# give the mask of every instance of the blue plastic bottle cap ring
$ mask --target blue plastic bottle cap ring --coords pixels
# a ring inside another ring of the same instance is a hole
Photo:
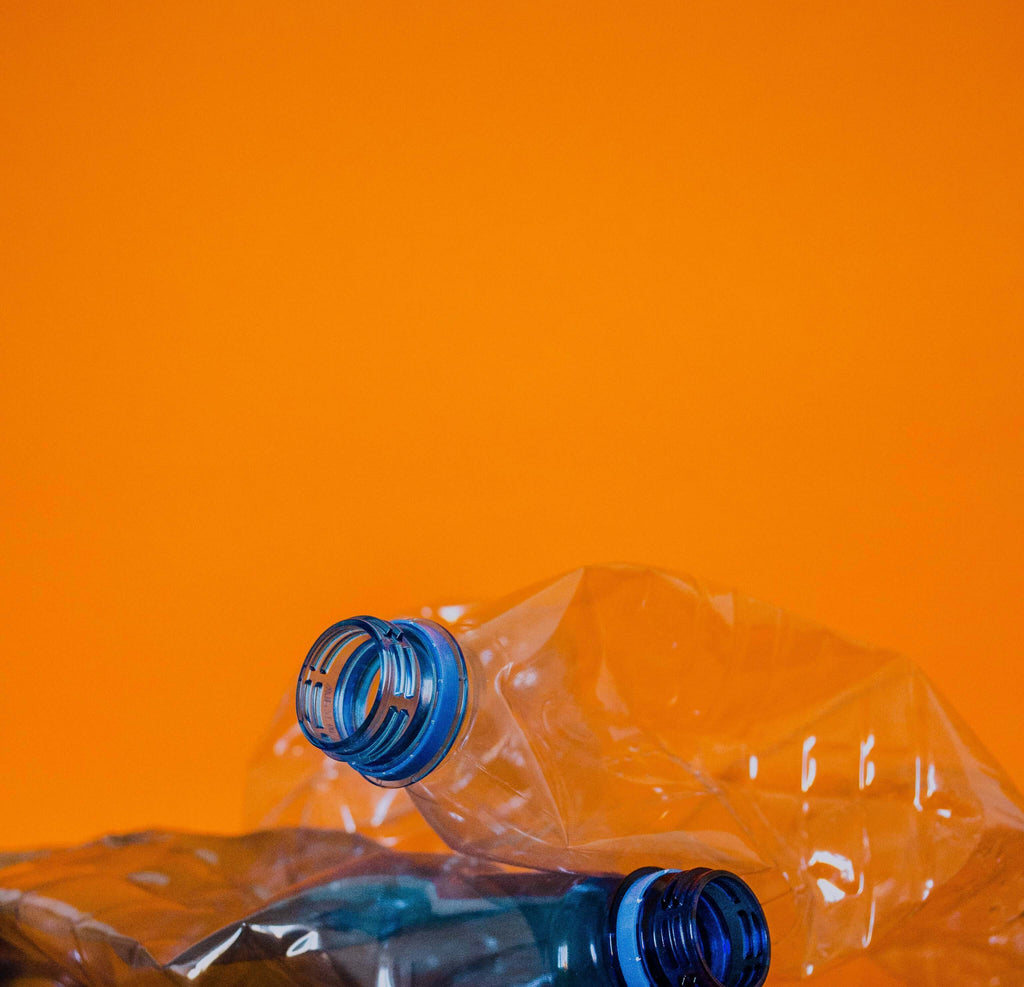
[[[427,720],[415,740],[384,773],[377,776],[379,781],[410,784],[420,779],[437,765],[450,748],[465,715],[468,689],[465,661],[460,648],[450,633],[434,623],[423,620],[396,620],[391,623],[400,629],[420,656],[429,655],[433,674],[433,697]]]
[[[336,760],[347,762],[369,780],[384,787],[406,786],[420,780],[438,764],[451,747],[466,715],[468,700],[468,670],[462,651],[450,631],[432,622],[418,619],[388,621],[365,615],[338,622],[324,632],[310,649],[302,668],[296,690],[296,714],[303,733],[317,747]]]
[[[627,987],[652,987],[653,983],[647,972],[640,953],[638,934],[640,912],[645,892],[658,879],[667,874],[680,872],[672,869],[664,869],[641,877],[625,892],[618,906],[615,923],[616,949],[621,974]]]

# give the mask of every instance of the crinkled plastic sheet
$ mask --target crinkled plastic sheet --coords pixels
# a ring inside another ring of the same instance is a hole
[[[356,834],[312,829],[284,829],[234,837],[158,832],[107,838],[82,847],[0,858],[0,978],[42,978],[42,983],[68,985],[176,984],[376,985],[387,968],[387,936],[377,927],[388,918],[377,896],[418,874],[436,883],[440,874],[450,896],[479,900],[484,882],[506,872],[494,865],[455,856],[399,854]],[[344,929],[342,950],[329,937],[323,916],[330,911],[332,882],[366,876],[365,929]],[[434,933],[431,947],[441,970],[455,978],[462,958],[457,935],[446,940]],[[530,935],[507,921],[519,947]],[[400,971],[385,983],[406,983]],[[458,982],[443,976],[437,983]]]

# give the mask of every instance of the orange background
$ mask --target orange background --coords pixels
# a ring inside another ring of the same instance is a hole
[[[1024,313],[1024,8],[1019,4],[449,4],[7,4],[1,17],[0,267],[0,628],[0,846],[14,848],[152,825],[237,828],[246,762],[312,639],[334,618],[449,599],[490,597],[584,561],[637,560],[707,575],[918,658],[1019,782],[1024,779],[1021,692],[1024,501],[1021,385]]]

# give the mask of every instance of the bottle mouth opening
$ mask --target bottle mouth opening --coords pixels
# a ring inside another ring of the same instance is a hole
[[[379,660],[365,670],[355,692],[352,696],[352,702],[343,710],[344,729],[351,733],[364,722],[372,718],[373,710],[380,700],[382,684],[382,672]]]
[[[665,987],[685,983],[701,987],[762,987],[770,965],[770,941],[765,915],[753,891],[738,876],[726,871],[701,868],[689,871],[647,869],[636,872],[625,880],[616,909],[616,948],[626,987]]]
[[[371,724],[380,705],[386,681],[390,689],[397,674],[396,659],[364,632],[354,629],[348,633],[349,640],[342,641],[337,648],[337,655],[340,661],[340,671],[334,693],[332,716],[334,727],[340,740],[351,739]],[[330,664],[325,671],[329,674]]]
[[[413,783],[434,767],[449,748],[465,714],[468,690],[465,660],[454,637],[440,626],[424,620],[385,621],[366,616],[347,619],[331,626],[317,639],[303,663],[296,689],[296,715],[302,731],[310,742],[334,759],[348,762],[370,780],[387,787]]]
[[[692,937],[704,973],[715,987],[750,987],[758,982],[756,970],[767,957],[768,945],[767,930],[760,905],[747,885],[734,876],[723,872],[709,878],[706,883],[696,894],[691,913]]]
[[[398,675],[398,656],[392,654],[387,639],[363,618],[355,618],[334,625],[322,634],[308,654],[300,674],[297,692],[297,716],[306,735],[317,747],[328,745],[339,754],[358,750],[360,736],[370,729],[381,702],[385,686],[392,687]]]

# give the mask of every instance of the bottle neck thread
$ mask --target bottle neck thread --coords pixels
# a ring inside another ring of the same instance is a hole
[[[766,979],[770,961],[770,939],[765,915],[756,897],[744,881],[730,872],[700,868],[688,871],[643,869],[624,879],[613,905],[612,933],[613,951],[625,987],[675,987],[680,984],[695,987],[760,987]]]
[[[439,624],[419,619],[387,621],[363,615],[338,622],[322,633],[310,650],[302,666],[296,690],[296,712],[300,728],[311,743],[332,758],[348,763],[372,782],[385,787],[399,787],[415,783],[431,771],[447,753],[463,721],[468,702],[468,677],[465,659],[455,638]]]

